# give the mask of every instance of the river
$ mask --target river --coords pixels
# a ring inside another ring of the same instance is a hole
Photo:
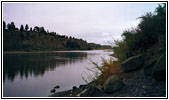
[[[50,95],[50,90],[57,85],[61,86],[60,87],[60,88],[56,90],[58,92],[70,89],[74,86],[78,86],[82,84],[86,84],[86,83],[82,77],[84,77],[89,83],[94,75],[95,74],[87,69],[91,69],[95,67],[94,66],[91,62],[91,60],[101,65],[101,57],[106,58],[104,59],[109,59],[112,52],[105,51],[101,50],[92,50],[90,51],[63,51],[41,52],[19,53],[4,53],[3,56],[3,96],[6,97],[46,97]]]

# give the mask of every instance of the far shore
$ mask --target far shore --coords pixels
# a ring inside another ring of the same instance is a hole
[[[84,51],[93,51],[91,50],[57,50],[53,51],[2,51],[4,55],[5,54],[13,54],[17,53],[15,54],[20,53],[43,53],[56,52],[71,52],[69,51],[73,52]],[[110,52],[111,51],[112,53],[112,50],[110,49],[93,49],[96,50],[104,50],[104,52]]]

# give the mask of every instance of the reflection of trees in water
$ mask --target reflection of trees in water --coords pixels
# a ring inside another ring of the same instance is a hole
[[[6,76],[9,80],[13,81],[16,76],[19,75],[21,78],[22,80],[23,76],[26,78],[29,76],[35,75],[34,76],[34,77],[43,76],[46,71],[51,71],[58,67],[62,65],[70,64],[76,62],[81,61],[85,58],[87,58],[87,53],[73,52],[61,52],[57,53],[34,53],[16,54],[4,54],[3,61],[3,79],[5,83],[5,81]]]

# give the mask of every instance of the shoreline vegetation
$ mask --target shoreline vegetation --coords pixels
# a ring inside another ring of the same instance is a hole
[[[33,30],[31,27],[28,32],[29,26],[26,24],[25,28],[21,25],[20,29],[16,28],[13,22],[7,25],[7,30],[6,28],[6,24],[7,23],[3,22],[3,37],[4,41],[3,43],[4,53],[19,53],[19,51],[28,53],[36,51],[37,52],[43,52],[57,50],[83,50],[106,49],[112,49],[113,53],[114,54],[110,55],[118,59],[116,60],[108,60],[102,59],[102,64],[100,65],[92,61],[94,68],[98,70],[90,70],[95,72],[95,76],[91,82],[84,85],[80,85],[79,87],[74,86],[69,90],[61,92],[55,92],[56,90],[49,96],[52,97],[166,97],[166,36],[166,4],[159,4],[154,13],[147,13],[139,18],[140,22],[136,28],[125,30],[122,34],[123,40],[114,40],[114,47],[106,46],[102,46],[98,44],[92,43],[88,43],[84,40],[57,34],[56,32],[52,32],[46,31],[43,27],[39,27],[35,26]]]
[[[72,89],[66,91],[58,92],[48,95],[51,97],[166,97],[166,40],[166,4],[160,4],[156,9],[154,13],[148,13],[138,18],[142,19],[141,20],[137,28],[130,29],[123,32],[122,36],[123,40],[120,41],[116,40],[114,42],[115,46],[112,48],[114,53],[110,55],[118,59],[116,60],[106,60],[102,59],[102,63],[103,64],[99,65],[94,62],[92,62],[94,66],[97,70],[94,70],[96,74],[92,82],[85,85],[80,85],[79,87],[73,86]]]

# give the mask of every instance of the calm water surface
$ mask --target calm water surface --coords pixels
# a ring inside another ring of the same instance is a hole
[[[91,51],[60,51],[52,52],[30,53],[16,53],[4,54],[3,57],[3,96],[6,97],[46,97],[50,95],[50,91],[54,86],[59,85],[60,87],[57,91],[57,92],[66,90],[70,89],[74,86],[78,86],[82,84],[85,84],[85,82],[82,78],[82,76],[89,81],[90,81],[89,75],[90,77],[94,74],[88,70],[86,69],[89,68],[93,68],[94,65],[91,62],[91,60],[96,62],[101,65],[101,57],[105,58],[106,59],[110,58],[109,54],[113,53],[111,52],[105,52],[102,50],[93,50]]]

